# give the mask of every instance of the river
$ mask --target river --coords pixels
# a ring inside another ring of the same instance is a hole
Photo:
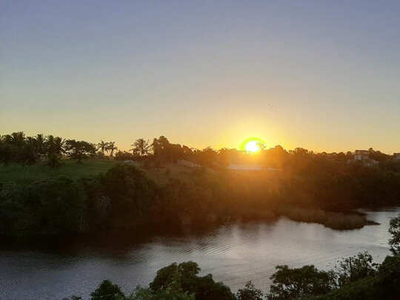
[[[157,270],[173,262],[196,261],[202,269],[201,274],[212,273],[215,279],[229,285],[234,292],[250,280],[259,288],[267,292],[270,282],[269,277],[274,271],[275,265],[286,264],[292,267],[299,267],[309,263],[323,269],[330,269],[334,267],[338,259],[354,255],[362,251],[368,251],[378,263],[389,253],[388,240],[389,236],[388,232],[389,220],[400,213],[400,207],[376,211],[367,211],[370,220],[378,221],[381,225],[369,226],[356,230],[336,231],[317,224],[299,223],[284,218],[272,223],[255,222],[225,225],[202,233],[185,232],[180,234],[156,236],[144,239],[140,238],[136,239],[137,233],[132,232],[128,241],[116,243],[114,238],[102,238],[100,242],[75,242],[67,247],[65,241],[52,241],[51,247],[15,247],[4,242],[0,248],[0,300],[19,299],[62,299],[73,294],[83,296],[85,300],[103,279],[109,279],[121,286],[125,292],[130,292],[138,285],[147,285],[154,277]]]

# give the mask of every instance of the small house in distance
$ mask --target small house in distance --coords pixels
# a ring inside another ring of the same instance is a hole
[[[370,152],[367,150],[355,150],[354,155],[354,161],[356,162],[360,162],[365,166],[369,166],[369,167],[378,165],[379,163],[378,161],[371,159],[370,158]]]
[[[364,161],[369,159],[369,151],[367,150],[355,150],[354,155],[354,160],[359,161]]]

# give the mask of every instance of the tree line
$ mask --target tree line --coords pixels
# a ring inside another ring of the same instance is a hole
[[[85,159],[96,154],[96,147],[91,143],[84,141],[78,141],[71,139],[64,139],[58,136],[37,134],[36,136],[30,136],[26,137],[22,131],[0,136],[0,162],[6,165],[10,163],[28,164],[34,164],[39,162],[43,162],[51,167],[57,167],[61,165],[60,161],[63,156],[67,156],[80,162]]]
[[[59,167],[61,158],[69,158],[74,159],[79,163],[86,159],[93,157],[100,158],[109,157],[118,160],[146,160],[158,167],[182,159],[186,159],[203,166],[214,168],[225,167],[231,164],[256,164],[271,168],[292,170],[296,172],[308,171],[317,164],[330,164],[335,163],[342,166],[353,161],[353,152],[315,153],[302,148],[298,148],[288,151],[279,145],[268,149],[260,143],[260,151],[254,155],[241,150],[224,148],[217,150],[210,147],[201,150],[178,144],[171,143],[164,135],[153,139],[152,143],[142,138],[136,139],[131,145],[130,152],[119,150],[114,141],[101,141],[97,143],[72,139],[64,139],[58,136],[38,134],[34,136],[27,136],[22,132],[15,132],[0,136],[0,162],[6,165],[12,162],[22,164],[44,163],[52,167]],[[400,160],[395,160],[393,156],[369,148],[369,154],[370,158],[380,163],[378,167],[395,171],[400,171]]]

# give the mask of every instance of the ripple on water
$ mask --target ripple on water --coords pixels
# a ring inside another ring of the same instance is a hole
[[[333,268],[339,259],[353,255],[361,251],[369,251],[379,263],[390,252],[387,244],[389,220],[400,213],[400,207],[378,211],[366,211],[371,219],[382,224],[377,226],[367,226],[359,230],[343,231],[335,231],[318,224],[299,223],[283,218],[273,223],[230,224],[202,235],[188,234],[176,237],[157,237],[148,242],[138,244],[110,253],[95,247],[87,249],[81,253],[77,251],[72,254],[32,251],[0,251],[0,280],[2,284],[0,299],[59,299],[75,294],[87,297],[100,282],[107,278],[118,284],[127,292],[132,291],[136,285],[147,285],[153,278],[157,270],[173,262],[196,261],[202,269],[202,274],[212,273],[215,279],[227,284],[235,291],[251,279],[258,287],[266,290],[270,283],[269,279],[276,265],[286,264],[292,267],[298,267],[308,264],[315,264],[318,268],[329,269]]]

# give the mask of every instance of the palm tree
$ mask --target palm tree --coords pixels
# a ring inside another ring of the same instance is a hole
[[[58,153],[56,154],[61,154],[65,152],[64,150],[65,140],[60,137],[55,137],[54,140],[54,145],[55,151]]]
[[[24,158],[23,158],[25,162],[33,163],[37,161],[37,160],[41,158],[41,154],[39,146],[36,139],[33,137],[26,137],[25,142],[25,146],[23,151],[24,155],[23,153]]]
[[[99,151],[100,149],[103,155],[104,155],[105,152],[108,148],[109,143],[105,142],[102,139],[101,142],[97,144],[98,148]]]
[[[109,142],[106,148],[107,151],[110,151],[110,157],[114,157],[113,156],[114,151],[118,149],[119,148],[115,146],[115,142]]]
[[[142,138],[138,139],[131,145],[134,148],[130,149],[133,153],[134,154],[136,153],[140,155],[138,156],[144,156],[148,154],[151,146],[148,140],[147,141]]]
[[[35,138],[36,142],[36,147],[39,154],[45,154],[45,139],[43,134],[37,134]]]
[[[50,136],[47,136],[45,144],[47,149],[47,153],[48,155],[50,154],[61,155],[64,151],[63,146],[64,148],[65,140],[60,137],[55,137],[52,135],[48,135]]]
[[[12,136],[9,136],[10,143],[15,145],[18,146],[22,146],[24,144],[25,140],[25,134],[22,132],[15,132],[10,135]]]

